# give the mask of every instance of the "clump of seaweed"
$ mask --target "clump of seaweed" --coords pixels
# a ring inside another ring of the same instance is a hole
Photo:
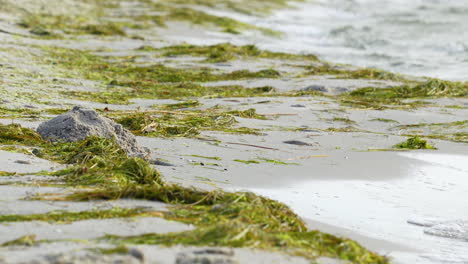
[[[265,120],[269,119],[264,115],[258,114],[254,108],[249,108],[251,109],[243,110],[245,111],[237,110],[226,112],[229,114],[240,117],[245,118],[256,119]]]
[[[126,62],[108,62],[106,58],[83,51],[55,48],[53,50],[44,48],[49,55],[41,58],[45,63],[58,65],[66,69],[68,74],[74,74],[91,80],[102,81],[109,84],[109,88],[105,91],[99,93],[83,91],[65,91],[61,94],[74,98],[110,103],[127,103],[129,98],[169,98],[174,99],[192,97],[241,97],[267,95],[274,90],[270,87],[248,88],[240,86],[216,86],[212,87],[200,85],[200,83],[215,81],[252,79],[253,78],[277,78],[282,75],[274,69],[265,69],[254,72],[246,70],[241,70],[225,73],[217,73],[212,69],[204,67],[185,69],[168,67],[161,64],[146,66],[140,66]]]
[[[114,208],[107,210],[96,210],[77,212],[70,212],[62,211],[52,212],[41,214],[19,215],[0,215],[0,223],[13,222],[38,221],[55,222],[70,222],[86,220],[91,219],[104,219],[124,217],[132,217],[144,215],[145,211],[141,209],[125,208]]]
[[[34,131],[30,129],[24,128],[17,124],[4,125],[0,124],[0,144],[8,144],[12,145],[16,144],[20,145],[33,146],[45,143],[41,136]]]
[[[413,86],[407,84],[399,86],[387,88],[377,88],[371,87],[358,89],[341,97],[341,101],[348,104],[361,105],[365,107],[371,107],[376,106],[385,108],[385,105],[402,105],[415,106],[427,104],[426,102],[421,102],[417,101],[411,102],[405,102],[404,99],[427,98],[450,97],[463,97],[468,96],[468,83],[444,81],[436,79],[431,79],[427,81]]]
[[[395,145],[392,147],[399,149],[436,149],[436,148],[429,144],[426,140],[422,139],[418,136],[414,136],[416,137],[412,137],[401,143]]]
[[[37,243],[36,236],[37,235],[27,235],[19,238],[15,239],[11,241],[8,241],[0,245],[1,247],[16,246],[33,246]]]
[[[184,109],[188,108],[192,108],[200,106],[202,104],[198,101],[194,100],[189,100],[179,103],[163,105],[164,106],[160,107],[161,109],[172,110]]]
[[[300,55],[268,51],[259,49],[254,45],[237,46],[229,43],[222,43],[220,44],[205,46],[191,45],[187,44],[162,48],[156,51],[162,52],[162,56],[176,56],[180,55],[201,56],[206,57],[206,62],[223,62],[236,59],[249,58],[259,58],[282,59],[288,59],[295,60],[300,59],[305,60],[316,61],[319,59],[314,55]]]
[[[61,37],[60,33],[70,34],[74,35],[81,34],[101,35],[108,36],[125,36],[124,27],[135,28],[141,27],[139,25],[121,22],[99,21],[94,22],[89,20],[87,17],[44,14],[28,14],[17,24],[20,26],[29,29],[31,33],[39,37],[54,38],[59,38]]]
[[[131,130],[134,134],[155,137],[170,137],[179,136],[189,137],[198,135],[202,131],[206,130],[215,131],[221,131],[229,133],[252,134],[260,133],[255,129],[240,127],[234,127],[237,122],[234,116],[242,116],[248,118],[261,118],[262,116],[251,111],[245,112],[241,111],[237,112],[195,111],[173,111],[171,112],[163,112],[159,115],[152,115],[149,113],[136,113],[123,116],[114,116],[115,121],[121,124],[126,128]]]
[[[323,63],[318,65],[305,66],[304,68],[307,70],[306,75],[334,75],[338,78],[347,79],[369,79],[378,80],[401,81],[405,81],[404,77],[400,75],[393,73],[377,69],[370,68],[352,69],[344,69],[338,66],[327,63]]]
[[[160,174],[146,160],[135,158],[128,158],[113,139],[90,137],[80,142],[66,143],[57,142],[53,143],[46,142],[42,144],[44,157],[70,164],[68,168],[51,174],[63,178],[70,186],[76,187],[85,186],[89,187],[70,194],[50,194],[38,196],[37,199],[56,200],[85,200],[131,198],[161,201],[174,205],[169,212],[161,212],[151,215],[193,224],[198,228],[193,231],[165,234],[149,234],[132,237],[107,236],[102,239],[119,244],[124,243],[138,243],[172,245],[176,244],[245,247],[274,250],[293,255],[304,256],[312,260],[319,256],[327,256],[336,257],[360,263],[388,263],[387,259],[367,250],[354,241],[339,238],[316,231],[308,231],[303,221],[286,205],[255,194],[242,192],[232,193],[221,191],[204,191],[164,182]],[[72,221],[103,217],[125,216],[139,214],[140,212],[123,210],[116,212],[95,212],[91,211],[82,213],[64,212],[23,216],[13,215],[0,217],[0,221],[24,221],[37,220]],[[26,244],[29,240],[21,239],[4,245]],[[24,129],[27,134],[35,134],[32,130]],[[23,139],[16,139],[18,143]]]

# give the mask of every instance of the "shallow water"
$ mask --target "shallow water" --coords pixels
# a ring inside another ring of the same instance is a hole
[[[305,52],[317,54],[323,59],[333,62],[346,63],[359,66],[374,67],[411,75],[436,77],[453,80],[468,80],[468,0],[411,0],[310,0],[305,3],[294,4],[299,8],[292,10],[284,10],[278,11],[266,19],[257,19],[253,22],[260,26],[264,26],[284,32],[287,36],[283,39],[263,41],[257,44],[264,48],[294,52]]]
[[[284,202],[292,207],[297,213],[303,217],[350,230],[364,236],[401,245],[412,249],[405,251],[382,248],[376,248],[382,253],[387,254],[393,258],[393,263],[468,263],[468,213],[466,200],[468,191],[468,155],[459,155],[418,152],[416,153],[390,153],[405,158],[409,161],[403,164],[397,175],[384,181],[366,180],[358,179],[359,169],[349,172],[350,180],[344,180],[337,175],[337,179],[321,180],[311,180],[300,182],[291,182],[280,188],[249,188],[253,191]],[[367,166],[361,169],[367,173],[378,174],[387,169],[380,166]],[[314,174],[327,172],[316,171]]]

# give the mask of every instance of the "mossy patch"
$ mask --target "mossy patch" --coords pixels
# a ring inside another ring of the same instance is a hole
[[[260,158],[256,159],[244,160],[239,159],[235,159],[234,161],[246,164],[259,164],[262,162],[269,163],[277,165],[300,165],[297,163],[290,163],[278,160],[271,159],[267,158]]]
[[[128,217],[143,216],[145,215],[145,211],[141,209],[113,208],[109,210],[97,210],[77,212],[73,212],[59,211],[42,214],[20,215],[0,215],[0,223],[15,222],[35,221],[56,222],[67,223],[76,221],[80,221],[92,219],[104,219],[115,218]]]
[[[160,107],[158,108],[169,110],[176,110],[181,109],[194,108],[199,106],[202,104],[198,101],[194,100],[189,100],[179,103],[171,104],[167,104]]]
[[[162,56],[178,56],[182,55],[197,56],[202,56],[206,57],[205,62],[224,62],[237,59],[257,59],[262,58],[288,60],[301,60],[316,61],[319,59],[314,55],[299,55],[286,53],[274,52],[259,49],[254,45],[237,46],[229,43],[220,44],[205,46],[201,46],[185,44],[186,45],[172,46],[155,50],[160,52]]]
[[[226,73],[218,73],[209,68],[197,68],[183,69],[167,67],[161,64],[157,64],[149,66],[139,66],[129,62],[108,62],[106,58],[82,51],[56,48],[52,49],[47,48],[45,52],[49,55],[40,59],[45,63],[56,65],[64,69],[69,77],[79,77],[104,82],[110,86],[103,92],[67,91],[62,92],[64,96],[80,99],[110,103],[128,103],[129,98],[168,98],[173,99],[191,97],[241,97],[265,95],[272,93],[272,87],[248,88],[237,86],[207,87],[200,84],[206,82],[229,80],[239,80],[255,78],[277,78],[282,75],[274,69],[265,69],[254,72],[242,70]]]
[[[172,137],[176,136],[191,137],[198,135],[202,131],[206,130],[213,131],[221,131],[229,133],[250,134],[259,134],[260,132],[256,129],[235,126],[237,123],[234,114],[241,114],[242,112],[236,113],[211,111],[208,110],[204,111],[183,111],[164,113],[157,115],[152,115],[149,113],[138,113],[121,116],[116,115],[114,118],[116,122],[120,123],[126,128],[136,133],[134,134],[155,137]],[[252,118],[257,116],[253,115]]]
[[[433,98],[448,97],[464,97],[468,96],[468,83],[444,81],[436,79],[430,79],[428,81],[414,85],[407,84],[389,88],[375,88],[371,87],[358,89],[348,94],[341,96],[340,101],[345,104],[369,108],[383,109],[390,105],[396,105],[412,107],[426,105],[429,103],[422,101],[406,101],[403,99]]]
[[[437,149],[431,145],[425,140],[417,136],[414,137],[412,137],[401,143],[394,145],[393,148],[400,149]]]
[[[211,157],[207,156],[195,155],[190,155],[193,157],[208,159],[213,160],[223,160],[219,157]]]
[[[44,152],[46,157],[71,164],[68,168],[51,174],[61,178],[71,186],[89,186],[85,189],[80,189],[75,193],[38,195],[36,199],[57,200],[84,200],[130,198],[162,201],[174,205],[169,211],[151,215],[193,224],[197,227],[194,231],[167,234],[163,235],[152,234],[135,237],[122,237],[108,236],[102,239],[117,243],[138,243],[171,245],[176,244],[245,247],[279,251],[293,255],[305,256],[311,260],[323,255],[358,261],[358,263],[387,263],[387,259],[368,251],[353,241],[339,238],[315,231],[307,231],[304,222],[284,204],[250,193],[231,193],[220,191],[207,192],[164,182],[158,172],[145,160],[127,157],[112,139],[90,137],[83,141],[71,143],[44,143]],[[61,212],[50,214],[22,215],[8,215],[0,218],[4,221],[26,221],[33,220],[72,221],[103,217],[125,216],[141,213],[137,211],[127,211],[123,209],[118,211],[90,211],[78,213],[68,212]]]
[[[0,245],[0,246],[4,247],[13,246],[33,246],[37,243],[36,236],[37,235],[28,235],[15,239],[11,241],[6,242]]]
[[[40,37],[53,38],[59,38],[63,37],[62,34],[69,34],[71,35],[86,34],[108,36],[124,36],[126,35],[124,27],[135,28],[140,28],[142,26],[125,22],[98,21],[91,21],[89,17],[94,17],[96,18],[103,14],[94,14],[90,16],[76,16],[54,15],[44,13],[40,14],[30,14],[24,17],[21,22],[18,23],[19,26],[29,29],[30,33]]]
[[[420,123],[416,124],[400,125],[394,128],[399,130],[401,134],[402,133],[411,134],[417,134],[424,137],[429,138],[439,139],[452,141],[457,142],[468,142],[468,133],[464,131],[466,131],[468,127],[468,120],[462,120],[460,121],[449,122],[443,123]],[[422,131],[416,131],[413,129],[422,129]]]
[[[21,145],[32,146],[39,145],[45,143],[41,136],[34,131],[30,129],[24,128],[17,124],[4,125],[0,124],[0,144],[4,144],[13,145],[17,144]]]
[[[392,119],[380,118],[374,118],[376,119],[372,119],[369,121],[374,121],[388,123],[400,123],[397,121]]]
[[[364,79],[377,80],[400,81],[406,81],[406,79],[400,75],[393,73],[377,69],[370,68],[350,69],[345,69],[339,66],[327,63],[321,63],[323,64],[307,66],[303,67],[306,71],[305,75],[333,75],[338,78],[345,79]]]

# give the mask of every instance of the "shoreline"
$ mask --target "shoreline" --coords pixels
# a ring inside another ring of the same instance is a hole
[[[112,231],[117,241],[132,241],[132,236],[154,233],[162,237],[195,230],[189,220],[174,222],[173,207],[156,202],[123,199],[110,202],[30,201],[35,193],[74,193],[82,189],[100,187],[67,182],[66,178],[37,173],[42,170],[50,172],[77,165],[65,165],[36,157],[33,150],[38,148],[47,151],[52,145],[28,144],[10,139],[3,134],[14,123],[33,130],[40,123],[65,112],[76,104],[94,108],[101,114],[118,122],[138,136],[138,142],[153,151],[151,158],[173,166],[151,166],[161,172],[163,181],[185,188],[193,186],[205,190],[250,190],[285,203],[299,213],[309,228],[356,240],[364,246],[399,263],[427,260],[429,246],[442,245],[442,249],[453,247],[449,255],[429,256],[433,262],[460,254],[463,242],[431,236],[405,222],[412,216],[445,209],[450,205],[458,208],[459,202],[425,202],[407,186],[421,190],[431,198],[440,193],[449,200],[463,194],[468,185],[460,176],[466,169],[446,164],[441,157],[449,153],[463,158],[467,147],[468,84],[400,75],[378,70],[332,64],[321,61],[313,54],[294,54],[266,51],[247,44],[279,37],[261,27],[213,15],[209,12],[210,6],[161,5],[144,1],[131,5],[104,0],[105,5],[93,11],[94,2],[79,3],[75,1],[45,6],[49,13],[41,14],[41,4],[23,0],[24,7],[35,13],[33,17],[17,19],[24,13],[8,0],[7,10],[0,9],[0,94],[2,98],[0,128],[0,187],[6,195],[0,215],[47,217],[47,213],[59,210],[66,218],[68,213],[125,208],[150,210],[155,216],[150,217],[139,211],[112,211],[110,218],[102,219],[92,215],[85,219],[61,223],[32,222],[0,223],[0,233],[18,245],[0,247],[0,261],[18,262],[19,250],[24,250],[25,259],[39,258],[44,264],[66,258],[78,263],[90,260],[112,263],[119,260],[141,262],[131,249],[137,248],[150,264],[156,261],[154,251],[164,255],[163,261],[172,264],[178,253],[193,250],[193,245],[162,247],[115,241],[102,236]],[[315,258],[327,263],[342,263],[330,244],[329,253],[308,250],[307,258],[294,252],[295,248],[279,247],[256,256],[252,249],[235,249],[239,261],[253,258],[260,263],[281,262],[289,258],[290,263],[306,263]],[[265,16],[265,12],[286,7],[268,2],[250,1],[251,16]],[[397,144],[409,144],[411,138],[424,141],[423,147],[435,145],[437,150],[398,149]],[[122,244],[127,248],[121,252],[112,251],[90,252],[86,243],[103,249]],[[424,246],[417,250],[400,242],[413,239],[424,239]],[[460,213],[447,211],[440,221],[468,217]],[[58,247],[53,253],[41,252],[38,248],[50,248],[49,243]],[[108,228],[105,233],[88,234],[101,226]],[[219,7],[226,12],[241,12],[227,5]],[[39,240],[25,241],[36,229]],[[403,214],[396,225],[390,213]],[[436,174],[449,174],[447,182],[440,181]],[[372,206],[386,217],[371,215]],[[85,244],[67,241],[73,238],[85,240]],[[387,229],[377,233],[379,222]],[[358,254],[372,254],[363,248]],[[83,16],[82,10],[89,10],[89,16]],[[294,202],[307,201],[305,207]],[[357,258],[355,263],[369,263]],[[209,245],[216,248],[218,240]],[[81,17],[80,24],[72,22]],[[14,233],[21,228],[26,232]],[[404,230],[400,236],[394,232]]]

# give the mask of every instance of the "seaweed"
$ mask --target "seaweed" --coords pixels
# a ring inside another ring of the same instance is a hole
[[[394,145],[393,148],[400,149],[437,149],[431,145],[425,140],[417,136],[414,136],[401,143]]]

